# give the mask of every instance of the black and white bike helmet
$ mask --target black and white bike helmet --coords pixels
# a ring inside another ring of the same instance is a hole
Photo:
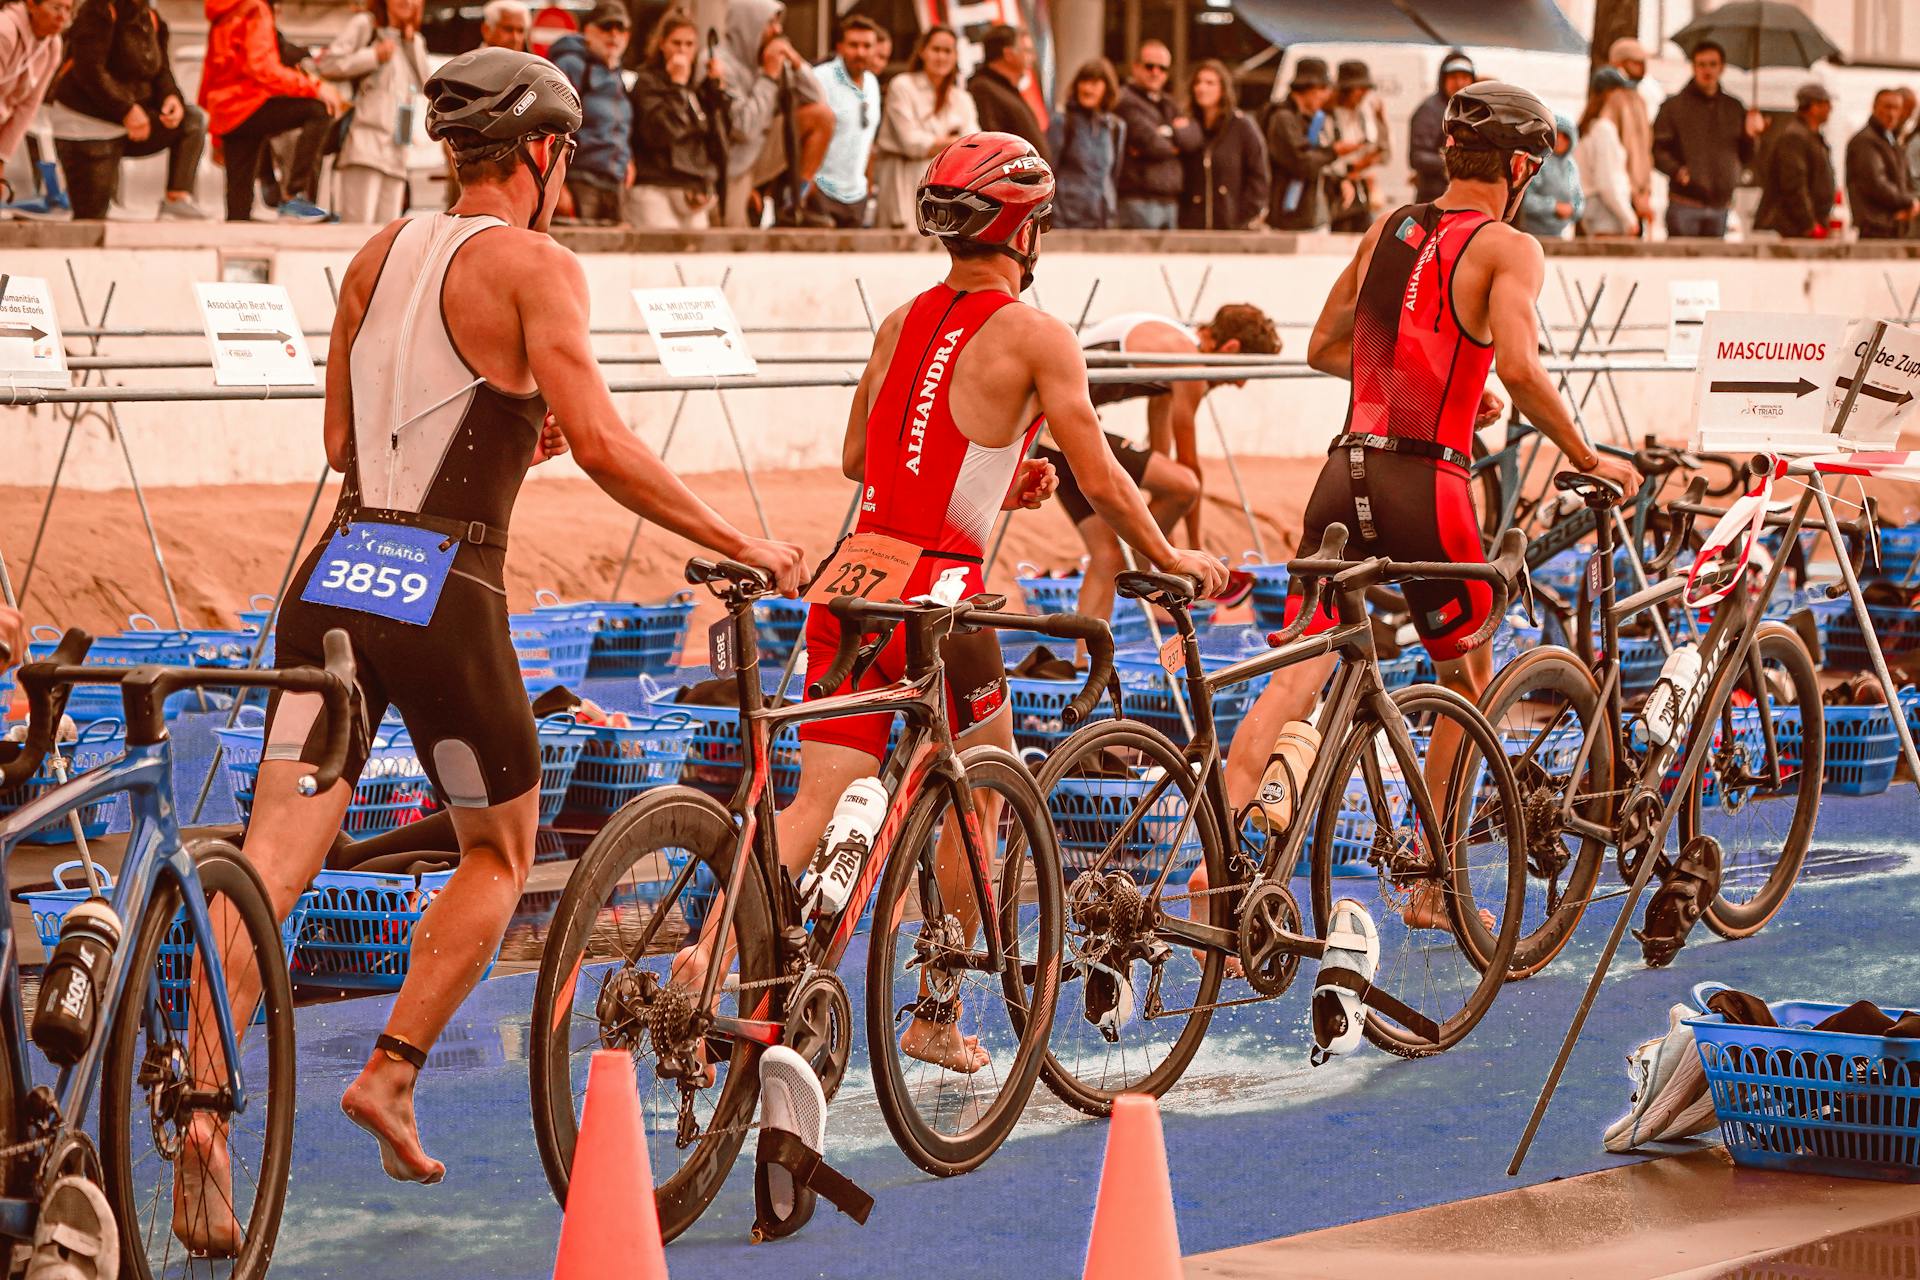
[[[1552,151],[1556,133],[1555,118],[1538,96],[1520,86],[1496,81],[1484,81],[1464,87],[1448,101],[1443,127],[1451,145],[1466,150],[1495,152],[1503,156],[1518,152],[1527,156],[1531,165],[1530,179]],[[1511,222],[1518,209],[1526,181],[1516,189],[1503,159],[1502,179],[1509,191],[1503,221]]]
[[[544,136],[570,137],[580,128],[583,118],[580,97],[562,72],[551,62],[527,53],[497,48],[483,48],[452,59],[427,81],[424,91],[428,101],[427,132],[431,138],[445,141],[453,148],[456,165],[500,158],[517,153],[534,179],[539,197],[529,227],[536,225],[545,202],[547,187],[561,161],[563,148],[554,150],[543,172],[527,151],[527,143]]]

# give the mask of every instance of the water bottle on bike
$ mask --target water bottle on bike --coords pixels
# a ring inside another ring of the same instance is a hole
[[[1315,725],[1303,720],[1296,720],[1285,725],[1278,738],[1259,786],[1251,816],[1252,825],[1264,833],[1277,834],[1286,831],[1294,812],[1297,798],[1304,788],[1313,763],[1321,746],[1321,736]]]
[[[845,906],[865,864],[888,803],[887,791],[877,778],[856,778],[844,791],[798,886],[799,898],[808,915],[818,918],[834,915]]]
[[[1697,645],[1689,643],[1679,646],[1667,657],[1657,680],[1644,705],[1642,717],[1649,741],[1655,746],[1665,746],[1675,737],[1684,708],[1690,699],[1702,668],[1702,661]]]
[[[76,905],[64,918],[57,946],[46,966],[31,1031],[33,1041],[57,1067],[71,1067],[80,1060],[92,1042],[98,1020],[99,995],[124,932],[118,916],[103,899],[90,898]]]

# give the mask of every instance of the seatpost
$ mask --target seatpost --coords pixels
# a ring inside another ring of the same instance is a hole
[[[1595,512],[1596,552],[1599,564],[1599,581],[1598,604],[1600,616],[1602,654],[1609,663],[1617,662],[1619,650],[1619,625],[1614,608],[1617,591],[1617,578],[1614,563],[1616,546],[1614,528],[1610,518],[1608,496],[1601,492],[1592,498]],[[1616,681],[1614,687],[1614,699],[1617,705],[1624,698],[1620,682]],[[1618,722],[1621,705],[1608,708],[1614,724]]]

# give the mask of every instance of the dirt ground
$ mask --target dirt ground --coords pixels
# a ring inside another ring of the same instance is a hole
[[[120,630],[133,611],[172,621],[132,491],[59,493],[30,580],[27,563],[46,496],[43,489],[0,486],[0,550],[30,622],[82,627],[97,633]],[[146,492],[185,626],[228,628],[253,592],[274,592],[284,572],[313,489],[299,485],[152,489]],[[529,608],[535,589],[550,588],[566,600],[607,597],[633,528],[633,517],[584,479],[529,482],[515,510],[507,568],[511,607]],[[800,542],[817,558],[831,546],[851,496],[849,483],[832,471],[820,469],[758,474],[756,480],[774,535]],[[1238,462],[1270,556],[1285,556],[1297,540],[1304,506],[1321,458],[1242,458]],[[1021,561],[1058,569],[1077,563],[1083,549],[1064,515],[1051,508],[1014,517],[990,586],[1018,598],[1013,579]],[[681,570],[693,546],[652,526],[643,532],[620,594],[622,599],[655,602],[682,588]],[[1216,459],[1206,469],[1208,547],[1236,559],[1253,544],[1226,465]],[[753,502],[740,475],[716,472],[687,478],[695,491],[744,529],[756,528]],[[689,639],[689,657],[704,653],[704,624],[718,615],[718,606],[704,598]],[[322,497],[320,520],[333,507],[332,491]],[[309,531],[301,551],[318,539]]]

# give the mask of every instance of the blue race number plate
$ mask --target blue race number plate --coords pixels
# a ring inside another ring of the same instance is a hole
[[[431,530],[387,523],[361,522],[336,530],[302,593],[303,601],[358,611],[408,624],[425,626],[431,619],[460,545]]]

